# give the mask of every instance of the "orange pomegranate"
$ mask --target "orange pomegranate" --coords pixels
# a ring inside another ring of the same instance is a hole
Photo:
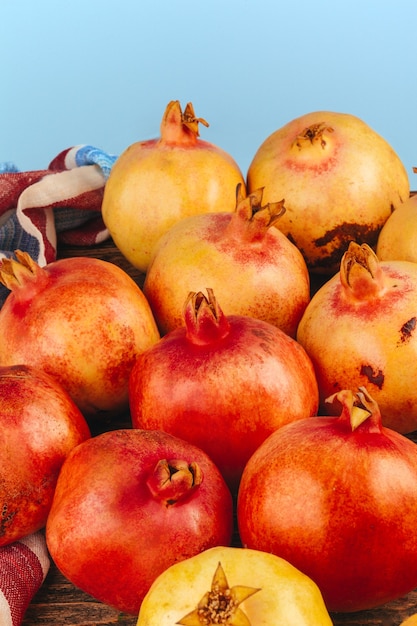
[[[213,144],[199,138],[199,124],[208,125],[204,119],[195,117],[192,104],[188,103],[183,113],[179,101],[175,100],[167,105],[161,124],[159,138],[134,143],[123,152],[114,164],[105,188],[102,209],[103,219],[116,245],[127,259],[138,269],[145,272],[155,243],[168,228],[181,218],[200,213],[223,211],[233,211],[235,206],[235,190],[238,183],[244,184],[244,179],[238,165],[228,153]]]
[[[3,259],[0,265],[0,282],[11,291],[0,311],[0,366],[26,364],[47,373],[59,382],[85,416],[90,419],[107,420],[128,409],[128,383],[131,369],[139,353],[160,339],[159,333],[149,305],[141,289],[129,275],[114,263],[91,257],[74,257],[59,259],[41,268],[27,252],[16,250],[14,259]]]

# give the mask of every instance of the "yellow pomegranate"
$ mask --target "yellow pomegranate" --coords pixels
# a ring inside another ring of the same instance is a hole
[[[391,215],[385,223],[379,235],[376,251],[378,258],[382,261],[397,260],[401,260],[417,262],[417,195],[413,195],[406,201],[395,211]]]
[[[325,606],[320,590],[313,581],[286,561],[272,554],[250,549],[234,547],[214,547],[168,568],[156,579],[142,603],[136,626],[172,626],[176,624],[187,626],[209,626],[221,624],[233,626],[259,626],[284,624],[288,626],[331,626],[332,622]]]
[[[301,253],[282,232],[272,226],[286,214],[282,201],[263,204],[262,199],[263,190],[259,189],[246,197],[242,196],[242,190],[238,189],[235,211],[191,216],[180,221],[168,230],[159,240],[150,261],[143,289],[161,333],[164,334],[184,324],[183,306],[189,293],[212,288],[226,315],[248,315],[273,324],[289,335],[295,336],[298,324],[310,299],[310,284],[307,266]]]
[[[276,226],[286,234],[302,252],[311,272],[322,274],[331,274],[337,272],[343,254],[352,240],[374,246],[382,226],[394,210],[409,197],[410,187],[407,173],[401,160],[389,144],[363,121],[353,115],[326,111],[319,111],[306,114],[291,121],[273,133],[261,144],[248,169],[247,178],[248,193],[263,186],[265,202],[277,197],[285,198],[286,213]]]
[[[404,434],[417,430],[417,389],[415,383],[417,376],[417,264],[409,261],[380,261],[369,245],[351,242],[342,259],[339,272],[327,281],[314,295],[306,308],[297,330],[297,339],[312,360],[318,382],[320,398],[320,411],[327,415],[331,408],[326,399],[342,389],[365,387],[378,404],[381,411],[383,425]]]
[[[188,103],[183,113],[180,104],[176,99],[167,105],[161,124],[159,138],[134,143],[121,154],[113,166],[105,188],[102,206],[102,216],[115,244],[127,259],[142,272],[146,272],[150,256],[156,242],[163,233],[179,219],[195,214],[235,210],[235,192],[237,184],[244,184],[244,179],[238,165],[228,153],[213,144],[199,138],[199,123],[209,126],[205,120],[195,117],[192,104]]]

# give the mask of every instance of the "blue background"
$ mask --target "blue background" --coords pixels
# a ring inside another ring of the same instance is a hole
[[[159,126],[166,104],[173,99],[193,103],[196,115],[210,122],[210,128],[201,127],[201,137],[222,147],[234,157],[245,174],[257,147],[270,133],[297,116],[320,108],[358,115],[385,138],[397,152],[408,171],[412,188],[417,189],[417,175],[411,171],[417,164],[417,6],[416,0],[301,0],[284,3],[273,0],[213,0],[188,2],[173,0],[120,0],[113,2],[90,0],[55,1],[49,0],[0,0],[1,97],[0,102],[0,161],[12,161],[21,169],[43,169],[60,150],[86,142],[118,156],[130,143],[159,135]]]

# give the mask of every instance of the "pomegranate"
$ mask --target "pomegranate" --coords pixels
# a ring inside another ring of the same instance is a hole
[[[331,626],[332,622],[324,604],[320,591],[313,581],[283,559],[261,551],[231,547],[218,547],[206,550],[195,556],[169,567],[155,580],[143,601],[136,626],[171,626],[178,623],[187,626],[212,626],[220,624],[242,626],[284,625],[289,626]]]
[[[183,313],[183,304],[189,292],[203,290],[209,285],[214,291],[227,315],[248,315],[272,323],[294,338],[300,319],[310,299],[310,281],[306,264],[300,251],[276,228],[272,228],[282,217],[285,212],[283,201],[262,205],[263,189],[258,189],[246,198],[242,188],[238,186],[235,212],[199,215],[182,220],[170,229],[158,242],[145,279],[144,290],[162,334],[184,324]]]
[[[187,440],[203,449],[217,465],[232,490],[237,487],[243,467],[254,451],[269,434],[284,424],[314,415],[318,407],[318,392],[316,378],[310,361],[302,347],[293,339],[271,324],[248,316],[225,316],[212,290],[208,289],[208,298],[201,292],[189,294],[184,310],[185,326],[172,331],[138,357],[131,373],[129,391],[132,425],[137,428],[160,429]]]
[[[272,553],[285,559],[312,579],[319,587],[329,611],[349,612],[369,609],[398,598],[414,589],[417,583],[417,445],[402,435],[382,426],[381,415],[377,404],[365,389],[361,388],[357,393],[344,389],[328,399],[330,406],[341,406],[341,414],[295,422],[276,431],[258,448],[245,467],[238,495],[237,514],[240,536],[244,546]]]
[[[303,346],[313,362],[319,387],[321,411],[326,412],[325,398],[341,389],[366,386],[379,405],[384,425],[405,434],[417,429],[417,389],[414,382],[417,376],[417,263],[403,261],[380,261],[369,245],[352,242],[342,259],[339,273],[327,281],[316,293],[307,307],[298,327],[297,340]]]
[[[270,135],[259,147],[248,169],[247,176],[248,193],[264,185],[265,202],[277,197],[284,197],[287,211],[276,226],[289,237],[302,252],[311,272],[329,275],[338,271],[341,258],[351,240],[375,246],[381,228],[392,212],[408,198],[410,190],[408,175],[402,162],[387,141],[360,119],[350,114],[325,111],[315,111],[292,120]]]
[[[11,290],[0,312],[0,365],[28,364],[44,371],[54,377],[66,390],[87,418],[102,418],[114,415],[128,408],[128,380],[136,355],[159,339],[159,334],[147,300],[140,289],[124,270],[109,262],[87,257],[75,257],[58,260],[42,268],[24,252],[16,251],[16,259],[4,259],[0,266],[0,281]]]
[[[76,586],[101,601],[127,613],[137,614],[144,596],[156,577],[169,566],[216,545],[230,545],[233,522],[232,496],[215,465],[204,452],[188,443],[164,432],[127,429],[103,432],[75,448],[62,466],[46,528],[47,544],[52,558],[59,569]]]
[[[402,260],[417,262],[417,193],[407,200],[395,211],[389,217],[382,228],[377,241],[376,254],[381,261]]]
[[[0,453],[0,546],[10,544],[44,527],[51,505],[59,472],[66,457],[73,448],[90,437],[90,430],[82,414],[63,388],[50,376],[34,368],[22,365],[0,367]]]
[[[199,124],[208,125],[204,119],[195,117],[193,105],[188,103],[183,113],[179,101],[174,100],[167,105],[161,124],[159,138],[134,143],[125,150],[115,162],[105,188],[102,206],[103,219],[116,245],[127,259],[142,272],[146,272],[153,248],[160,236],[182,217],[208,212],[233,211],[235,187],[239,183],[244,184],[244,178],[235,160],[225,151],[199,137]]]

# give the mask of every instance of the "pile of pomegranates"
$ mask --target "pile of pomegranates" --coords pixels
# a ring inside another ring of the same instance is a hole
[[[417,264],[412,253],[414,211],[407,171],[390,145],[364,122],[352,115],[323,111],[309,113],[282,126],[259,146],[244,178],[233,156],[199,137],[199,125],[209,126],[188,104],[183,112],[178,101],[171,101],[165,109],[159,138],[135,142],[116,161],[105,189],[102,214],[116,247],[143,279],[137,282],[115,264],[81,254],[40,267],[22,250],[0,262],[0,282],[11,291],[0,313],[1,487],[4,505],[0,524],[0,546],[45,526],[49,554],[65,577],[95,598],[138,618],[138,624],[232,624],[258,626],[267,615],[290,624],[331,624],[329,612],[368,610],[417,588],[417,445],[408,435],[417,429],[417,338]],[[306,593],[307,605],[298,604],[299,593]]]

